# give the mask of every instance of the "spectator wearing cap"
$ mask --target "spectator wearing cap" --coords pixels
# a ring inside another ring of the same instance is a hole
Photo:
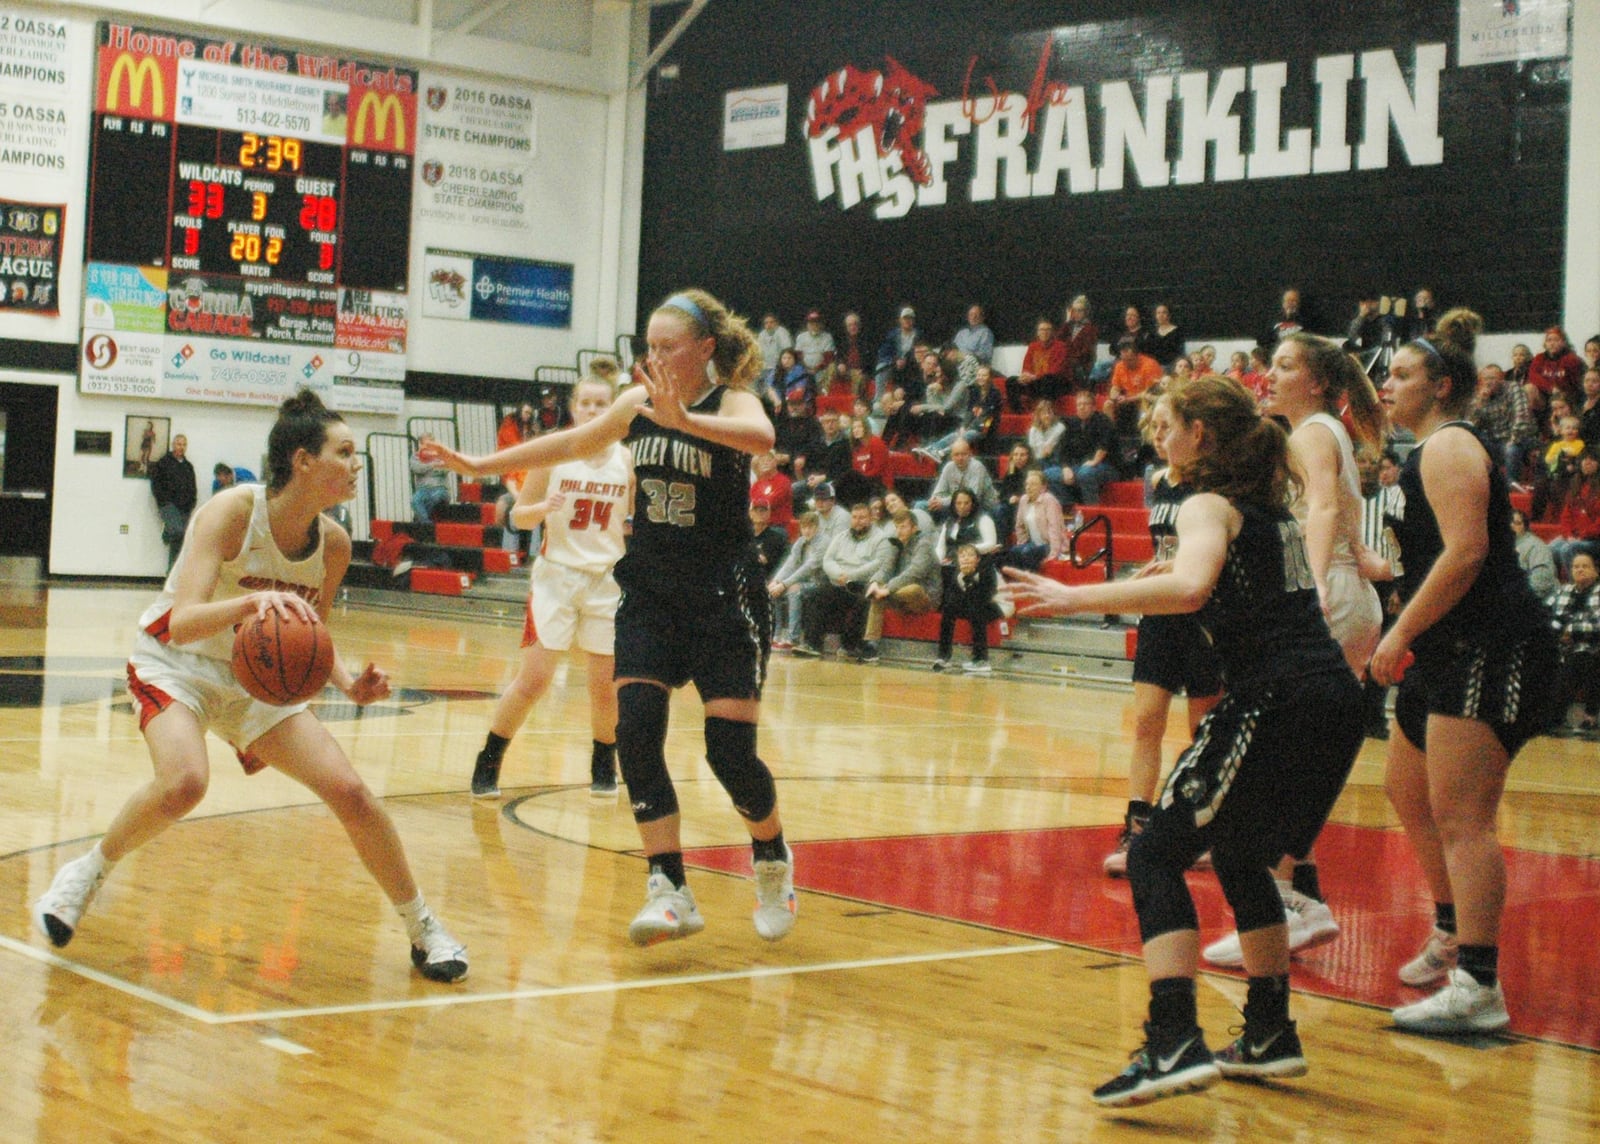
[[[809,598],[824,581],[823,560],[828,540],[822,535],[819,517],[815,512],[807,511],[798,516],[798,536],[785,558],[768,582],[768,594],[774,602],[774,630],[773,649],[791,650],[802,638],[804,613]]]
[[[559,400],[560,395],[554,387],[546,386],[540,390],[540,405],[537,415],[539,432],[547,432],[572,426],[572,417],[567,405]]]
[[[761,329],[757,332],[756,339],[763,357],[764,369],[771,370],[777,366],[779,355],[782,350],[792,348],[794,344],[790,331],[781,324],[775,314],[770,312],[763,315],[761,322]]]
[[[951,343],[963,352],[972,356],[979,364],[990,365],[996,344],[993,332],[985,323],[985,315],[982,305],[973,302],[968,308],[966,314],[966,324],[955,333]]]
[[[877,354],[874,379],[879,394],[887,389],[897,387],[910,389],[919,385],[920,364],[915,355],[915,347],[924,340],[916,324],[916,312],[909,304],[900,310],[897,325],[886,334]]]
[[[837,349],[833,336],[824,326],[822,312],[812,309],[806,316],[805,328],[794,338],[794,348],[800,356],[801,365],[816,378],[819,385],[825,387],[831,382]]]
[[[819,526],[825,543],[831,543],[833,537],[849,529],[851,522],[851,514],[837,503],[837,493],[831,482],[822,482],[812,489],[811,511],[815,512],[819,520]]]
[[[822,429],[817,417],[809,411],[806,391],[801,385],[786,395],[783,414],[774,421],[775,436],[774,451],[779,469],[796,482],[802,482],[807,469],[807,457],[816,454],[822,446]]]
[[[757,499],[768,501],[771,514],[770,523],[786,529],[791,525],[794,519],[793,484],[790,479],[778,470],[776,455],[769,450],[752,458],[752,482],[749,495],[753,504]]]
[[[752,529],[752,558],[763,582],[769,581],[783,562],[789,547],[787,531],[772,522],[773,508],[771,501],[764,497],[751,497],[748,511]]]

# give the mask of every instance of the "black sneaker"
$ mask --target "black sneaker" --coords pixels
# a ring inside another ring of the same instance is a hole
[[[881,658],[880,652],[877,645],[870,641],[865,641],[859,647],[856,661],[865,664],[870,664],[879,662]]]
[[[1215,1065],[1224,1077],[1282,1078],[1304,1076],[1308,1070],[1294,1022],[1290,1021],[1274,1029],[1255,1028],[1246,1023],[1237,1040],[1214,1055]]]
[[[500,770],[500,763],[489,758],[485,752],[480,752],[477,757],[471,783],[471,792],[474,797],[485,798],[499,798],[501,793],[498,782]]]
[[[1218,1080],[1221,1074],[1198,1026],[1163,1050],[1151,1040],[1152,1027],[1148,1022],[1144,1025],[1148,1042],[1133,1055],[1131,1063],[1121,1074],[1094,1090],[1092,1100],[1106,1108],[1136,1105],[1207,1088]]]

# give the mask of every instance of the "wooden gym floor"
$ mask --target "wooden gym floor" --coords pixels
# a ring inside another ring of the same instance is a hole
[[[1516,763],[1502,818],[1512,874],[1504,962],[1514,1035],[1463,1042],[1403,1035],[1390,1025],[1386,1007],[1411,996],[1392,977],[1429,928],[1428,901],[1381,791],[1383,744],[1369,741],[1321,846],[1324,883],[1345,933],[1297,963],[1295,1011],[1313,1071],[1280,1085],[1231,1083],[1115,1117],[1093,1107],[1087,1091],[1119,1070],[1140,1041],[1146,994],[1127,886],[1098,872],[1122,809],[1129,725],[1124,692],[775,658],[762,721],[762,754],[774,765],[803,897],[795,934],[773,946],[755,936],[741,826],[701,761],[700,708],[691,691],[675,698],[668,756],[684,808],[692,882],[709,925],[700,937],[640,951],[624,939],[646,872],[625,802],[589,798],[583,665],[572,661],[508,752],[501,803],[471,800],[466,783],[495,699],[515,663],[514,629],[369,611],[335,617],[334,637],[346,661],[376,659],[400,690],[366,712],[330,702],[318,710],[393,814],[429,900],[472,953],[470,978],[450,988],[413,973],[402,928],[327,811],[275,772],[247,779],[214,739],[212,788],[194,816],[120,865],[66,949],[55,952],[32,928],[27,909],[60,864],[83,851],[149,770],[121,679],[135,621],[151,590],[11,585],[0,596],[0,1141],[892,1141],[1091,1139],[1592,1141],[1600,1136],[1600,754],[1591,742],[1540,739]],[[1213,1048],[1225,1043],[1244,989],[1237,975],[1203,974],[1200,1012]],[[1229,924],[1212,878],[1191,874],[1208,940]],[[1176,715],[1168,757],[1182,744]]]

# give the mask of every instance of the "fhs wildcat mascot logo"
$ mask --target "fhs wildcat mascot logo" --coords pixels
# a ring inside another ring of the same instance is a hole
[[[880,158],[898,154],[902,168],[919,186],[931,182],[931,163],[919,144],[928,100],[939,94],[936,89],[907,70],[895,57],[885,55],[886,71],[865,71],[848,64],[832,74],[813,90],[807,104],[806,132],[809,138],[817,138],[833,127],[841,137],[854,136],[866,126],[872,126]]]

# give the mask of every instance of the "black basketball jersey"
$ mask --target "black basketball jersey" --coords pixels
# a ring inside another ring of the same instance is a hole
[[[1280,682],[1332,670],[1348,670],[1341,649],[1332,637],[1323,617],[1300,527],[1287,508],[1271,511],[1247,502],[1232,502],[1243,518],[1240,530],[1229,546],[1224,564],[1211,597],[1197,615],[1221,662],[1228,692],[1240,695]]]
[[[733,448],[660,426],[641,413],[635,416],[625,441],[632,454],[636,485],[631,535],[625,555],[615,568],[615,578],[626,591],[677,594],[733,590],[754,538],[748,515],[750,455]],[[718,385],[689,409],[691,413],[708,414],[718,411],[726,388]]]
[[[1148,527],[1153,543],[1154,559],[1169,562],[1175,554],[1177,545],[1176,532],[1176,519],[1183,503],[1192,495],[1193,490],[1186,485],[1172,484],[1165,473],[1158,480],[1151,493]]]
[[[1490,459],[1487,518],[1488,552],[1473,584],[1447,614],[1414,641],[1418,652],[1463,642],[1476,646],[1513,646],[1549,622],[1548,614],[1532,589],[1516,555],[1508,484],[1478,429],[1466,422],[1448,422],[1471,432]],[[1398,541],[1403,572],[1400,589],[1408,600],[1427,576],[1444,547],[1437,519],[1424,493],[1421,470],[1426,439],[1412,450],[1402,468],[1399,481],[1405,500],[1398,517],[1390,518]]]

